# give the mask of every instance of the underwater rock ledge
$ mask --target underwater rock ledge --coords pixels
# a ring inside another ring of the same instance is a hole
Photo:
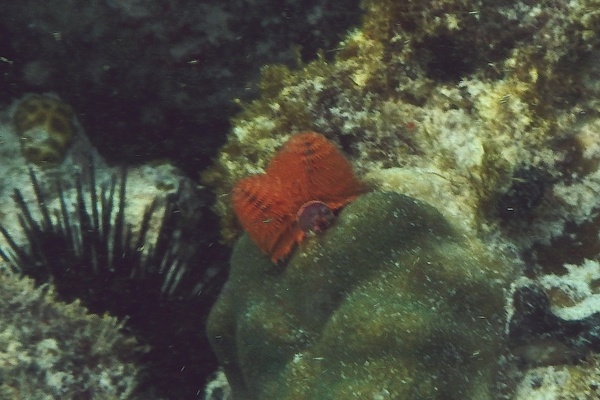
[[[505,258],[491,256],[481,243],[456,229],[434,208],[418,200],[393,192],[373,192],[360,197],[342,211],[336,224],[322,235],[304,241],[285,266],[276,266],[254,244],[245,233],[237,243],[232,256],[230,277],[209,317],[208,336],[230,383],[234,399],[347,399],[351,398],[418,399],[492,399],[497,358],[503,342],[504,310],[504,292],[513,271]]]

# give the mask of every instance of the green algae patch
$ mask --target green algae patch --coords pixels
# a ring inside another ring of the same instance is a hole
[[[511,268],[503,258],[491,256],[481,243],[467,237],[448,223],[440,213],[429,205],[398,193],[378,192],[363,196],[344,209],[335,225],[324,234],[304,241],[285,265],[276,266],[255,247],[247,235],[241,236],[232,254],[230,278],[209,318],[208,335],[229,380],[235,399],[459,399],[491,400],[497,357],[503,343],[504,309],[504,289],[508,284]]]

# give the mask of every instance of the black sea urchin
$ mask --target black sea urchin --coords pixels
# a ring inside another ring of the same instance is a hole
[[[0,232],[5,238],[10,248],[0,250],[0,254],[16,271],[30,276],[40,283],[50,281],[54,283],[61,298],[67,302],[78,298],[94,314],[108,313],[126,319],[126,326],[141,342],[150,346],[150,350],[141,357],[146,366],[144,378],[140,386],[140,392],[153,393],[168,398],[195,398],[205,383],[205,378],[216,369],[217,362],[209,349],[204,333],[205,319],[224,279],[224,257],[199,236],[197,245],[191,246],[181,239],[182,216],[179,210],[181,190],[168,197],[156,239],[150,244],[148,234],[160,205],[156,199],[146,209],[135,235],[125,216],[127,174],[124,170],[119,177],[113,176],[109,184],[98,189],[93,164],[85,186],[78,175],[75,182],[76,196],[75,211],[69,211],[66,194],[60,183],[55,184],[61,209],[53,214],[48,206],[49,197],[42,189],[34,173],[30,171],[31,182],[36,196],[38,220],[17,188],[14,192],[14,199],[19,211],[20,228],[27,239],[28,246],[19,246],[4,225],[0,227]],[[210,267],[218,273],[210,275]]]

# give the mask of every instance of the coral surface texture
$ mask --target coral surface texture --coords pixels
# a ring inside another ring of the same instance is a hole
[[[502,258],[492,258],[482,250],[481,244],[460,234],[436,209],[416,200],[394,192],[374,192],[361,197],[344,209],[335,225],[321,235],[304,241],[285,267],[274,265],[245,234],[239,241],[232,256],[230,278],[209,318],[208,327],[209,336],[232,387],[233,399],[445,399],[491,399],[498,352],[501,347],[504,313],[504,291],[510,271]]]

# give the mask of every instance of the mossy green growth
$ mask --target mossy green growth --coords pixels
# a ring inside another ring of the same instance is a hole
[[[496,360],[503,343],[504,293],[512,269],[504,258],[491,256],[482,244],[458,232],[434,207],[398,193],[374,192],[363,196],[342,210],[335,225],[322,235],[305,240],[285,265],[273,265],[245,234],[240,238],[232,254],[230,277],[209,318],[208,334],[232,387],[234,399],[429,399],[492,399]]]

